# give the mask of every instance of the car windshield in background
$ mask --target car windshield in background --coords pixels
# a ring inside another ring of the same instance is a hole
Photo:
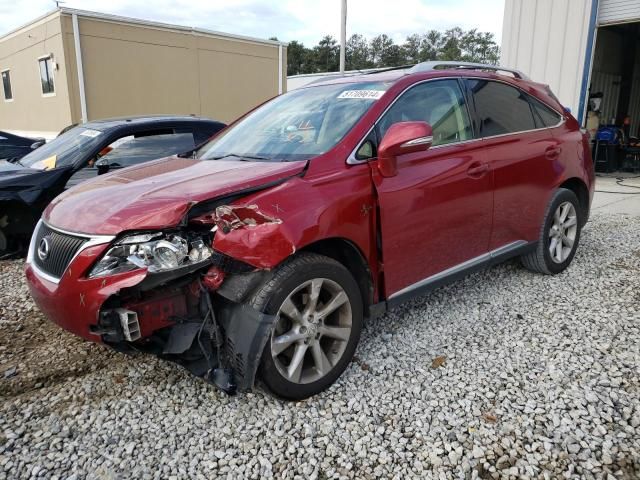
[[[205,160],[230,159],[241,159],[263,161],[284,161],[305,160],[326,152],[335,146],[349,131],[365,113],[386,91],[388,84],[383,82],[369,82],[365,83],[342,84],[313,87],[292,91],[276,98],[251,113],[198,150],[196,157]]]
[[[41,170],[48,170],[53,168],[72,165],[89,149],[93,148],[101,139],[102,132],[97,130],[90,129],[82,127],[75,127],[62,134],[46,144],[30,153],[20,160],[20,164],[26,167]]]

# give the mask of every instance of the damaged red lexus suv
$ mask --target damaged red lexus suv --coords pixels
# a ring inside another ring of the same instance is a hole
[[[251,111],[198,150],[192,158],[171,157],[114,172],[68,190],[50,204],[34,233],[25,269],[31,293],[42,311],[53,321],[77,335],[124,352],[147,352],[177,362],[227,392],[251,389],[257,377],[270,391],[283,398],[302,399],[324,390],[341,375],[354,354],[365,318],[373,317],[402,302],[476,270],[518,255],[527,269],[546,274],[560,273],[571,263],[588,216],[595,182],[587,137],[546,86],[529,81],[522,73],[484,65],[430,62],[409,68],[330,80],[286,93]]]

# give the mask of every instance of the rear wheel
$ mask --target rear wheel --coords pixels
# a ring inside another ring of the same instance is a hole
[[[525,267],[533,271],[546,274],[558,274],[567,268],[571,262],[578,247],[583,219],[580,204],[576,196],[572,191],[565,189],[559,189],[554,195],[548,207],[536,250],[522,257],[522,262]]]
[[[261,378],[268,388],[277,395],[284,398],[298,400],[317,394],[331,385],[342,373],[353,356],[359,339],[363,320],[363,306],[357,284],[347,269],[335,260],[317,254],[305,253],[290,260],[276,270],[272,279],[262,287],[253,300],[253,306],[266,313],[277,316],[270,338],[265,347],[261,362]]]

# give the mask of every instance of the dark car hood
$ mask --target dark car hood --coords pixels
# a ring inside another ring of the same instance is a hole
[[[65,192],[56,198],[45,211],[44,218],[52,226],[73,232],[103,235],[114,235],[127,230],[157,229],[178,225],[191,206],[197,203],[290,177],[303,171],[307,162],[281,162],[207,161],[170,157],[117,171],[83,183]]]
[[[42,203],[42,208],[58,193],[63,189],[65,184],[72,172],[70,167],[65,167],[48,170],[38,170],[25,167],[5,161],[0,161],[0,200],[24,202],[28,205],[35,203]]]
[[[37,171],[32,169],[27,168],[17,163],[13,163],[6,160],[0,160],[0,179],[4,179],[8,175],[12,175],[19,174],[21,175],[33,173],[37,173]]]

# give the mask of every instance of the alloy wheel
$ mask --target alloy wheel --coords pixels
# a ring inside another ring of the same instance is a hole
[[[570,255],[573,249],[578,229],[578,222],[576,209],[572,203],[567,201],[560,204],[555,211],[552,224],[549,231],[549,250],[550,256],[553,262],[559,264],[565,262]]]
[[[280,374],[290,382],[300,384],[315,382],[328,374],[339,361],[344,353],[351,335],[353,317],[350,301],[345,291],[338,283],[326,278],[315,278],[303,283],[287,296],[278,311],[276,324],[271,337],[271,353],[274,363]]]

